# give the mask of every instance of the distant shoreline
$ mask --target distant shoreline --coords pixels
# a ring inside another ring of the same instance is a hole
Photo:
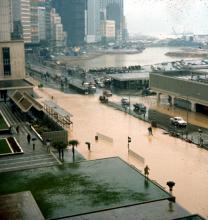
[[[188,58],[186,57],[195,58],[204,58],[208,57],[208,53],[206,52],[190,52],[180,51],[176,51],[174,52],[169,52],[165,53],[166,56],[175,57],[179,57],[186,58],[184,57]]]

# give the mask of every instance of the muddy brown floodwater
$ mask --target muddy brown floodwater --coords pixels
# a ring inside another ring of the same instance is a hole
[[[70,94],[65,94],[59,91],[48,89],[40,89],[35,88],[36,92],[42,97],[40,101],[47,99],[53,95],[55,102],[67,111],[73,114],[72,120],[74,124],[72,128],[68,129],[70,138],[79,140],[80,144],[77,149],[81,153],[89,160],[108,157],[118,156],[136,167],[143,172],[144,166],[148,164],[150,171],[150,178],[156,181],[168,190],[166,186],[166,181],[173,180],[176,184],[173,191],[177,201],[184,207],[192,213],[197,213],[208,219],[208,151],[191,144],[164,134],[162,129],[153,129],[153,136],[149,136],[147,130],[149,124],[139,120],[123,112],[118,111],[99,103],[97,96],[86,96]],[[104,139],[99,139],[96,143],[95,138],[97,132],[108,137]],[[130,148],[133,152],[128,153],[127,140],[128,135],[133,140],[130,144]],[[91,142],[91,152],[89,152],[85,143],[86,141]]]

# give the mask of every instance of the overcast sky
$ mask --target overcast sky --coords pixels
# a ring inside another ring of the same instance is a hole
[[[192,32],[196,34],[208,34],[208,0],[124,0],[124,12],[126,16],[127,24],[128,29],[130,34],[136,33],[154,35],[167,35],[177,33]]]

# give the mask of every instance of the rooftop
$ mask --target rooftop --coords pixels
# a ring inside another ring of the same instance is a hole
[[[154,201],[166,200],[171,197],[168,193],[151,181],[147,181],[143,175],[138,172],[122,160],[118,158],[110,158],[105,159],[69,164],[33,169],[15,172],[0,173],[0,179],[5,180],[0,182],[0,194],[17,193],[15,192],[30,190],[45,218],[49,219],[53,219],[61,217],[66,217],[115,208],[136,205]]]
[[[116,80],[121,81],[129,81],[134,80],[149,79],[149,72],[144,71],[140,71],[140,72],[127,73],[113,74],[109,74],[110,77]]]
[[[34,85],[28,82],[28,81],[24,79],[19,79],[21,80],[0,80],[0,90],[8,90],[17,89],[28,88],[32,88],[33,86]]]

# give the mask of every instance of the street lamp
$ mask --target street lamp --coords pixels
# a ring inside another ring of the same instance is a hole
[[[51,142],[50,139],[46,139],[47,152],[50,152],[50,146]]]
[[[131,143],[131,137],[128,136],[128,150],[129,148],[129,143]]]
[[[35,149],[35,141],[38,140],[34,137],[32,138],[33,144],[33,152]]]

